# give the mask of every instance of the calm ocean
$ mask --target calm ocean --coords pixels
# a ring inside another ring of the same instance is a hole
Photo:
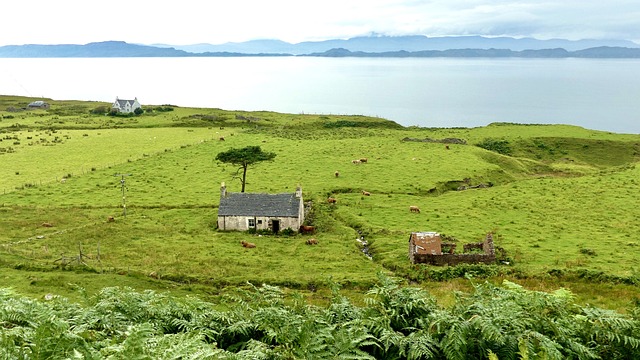
[[[376,116],[392,120],[406,126],[437,127],[474,127],[496,122],[571,124],[593,129],[624,133],[640,133],[640,59],[529,59],[407,58],[403,59],[369,58],[262,57],[212,58],[132,58],[0,59],[0,94],[111,102],[117,98],[138,98],[143,105],[173,104],[180,106],[212,108],[231,110],[266,110],[279,112],[347,115],[352,114]]]

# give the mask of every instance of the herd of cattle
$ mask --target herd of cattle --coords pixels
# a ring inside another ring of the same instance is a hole
[[[352,163],[357,165],[359,164],[366,163],[368,162],[368,158],[359,158],[361,159],[356,159],[352,160]]]
[[[313,234],[315,231],[315,227],[308,225],[302,225],[299,229],[299,234]],[[357,165],[368,162],[368,158],[353,159],[351,163]],[[245,241],[241,241],[241,245],[246,248],[255,248],[256,244],[249,242]],[[316,245],[319,243],[317,239],[313,238],[309,238],[304,242],[308,245]],[[419,207],[415,205],[408,206],[411,213],[420,213]],[[331,205],[337,204],[338,200],[334,197],[327,197],[327,203]],[[371,196],[371,192],[367,191],[363,189],[360,193],[364,196]],[[339,170],[335,170],[334,177],[338,178],[340,174]]]
[[[364,158],[355,159],[351,161],[353,165],[354,164],[357,165],[368,162],[368,158]],[[420,210],[418,206],[413,205],[409,207],[410,212],[415,213],[420,213]],[[335,204],[337,203],[337,199],[333,197],[329,197],[326,201],[330,204]],[[361,193],[365,196],[371,196],[371,192],[362,189]],[[340,174],[339,170],[336,170],[334,174],[336,178],[340,176]],[[449,149],[448,147],[447,145],[447,149]]]

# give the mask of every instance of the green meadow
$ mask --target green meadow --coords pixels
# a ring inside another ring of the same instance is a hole
[[[525,125],[498,123],[478,128],[407,128],[385,119],[357,116],[288,114],[185,108],[169,105],[145,106],[145,113],[136,117],[106,116],[107,103],[50,100],[50,110],[19,110],[33,99],[0,95],[0,276],[4,285],[35,298],[51,293],[73,298],[76,288],[94,292],[104,287],[120,285],[211,297],[250,283],[275,285],[305,294],[312,301],[322,301],[334,281],[356,299],[376,282],[381,272],[421,286],[447,304],[457,290],[469,290],[473,281],[499,282],[505,278],[532,289],[550,291],[564,287],[575,293],[580,301],[622,311],[639,298],[640,204],[640,135],[607,133],[566,125]],[[215,228],[221,181],[232,191],[241,191],[235,167],[214,161],[217,152],[253,145],[277,154],[275,160],[248,167],[247,192],[293,192],[298,185],[302,186],[310,221],[317,229],[318,246],[304,245],[310,235],[278,236],[219,231]],[[487,266],[434,267],[410,264],[407,255],[409,234],[414,231],[435,231],[448,235],[460,243],[479,242],[491,231],[500,250],[500,262]],[[121,174],[125,174],[126,217],[123,211]],[[361,251],[360,236],[367,240],[370,259]],[[255,249],[245,249],[238,243],[244,239],[257,244]],[[411,204],[420,207],[421,213],[409,213]],[[338,199],[334,206],[325,202],[328,196]],[[351,160],[365,158],[369,161],[356,165]]]

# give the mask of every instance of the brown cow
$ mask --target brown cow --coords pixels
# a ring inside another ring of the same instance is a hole
[[[309,238],[311,239],[307,239],[306,242],[307,245],[316,245],[318,244],[318,240],[314,238]]]
[[[449,145],[447,145],[445,146],[446,150],[449,150],[449,148],[450,150]]]
[[[302,234],[311,234],[315,232],[315,227],[313,226],[306,225],[302,225],[301,227],[300,225],[299,232]]]
[[[107,218],[107,222],[115,222],[115,220],[114,216],[108,216]]]
[[[224,137],[220,137],[219,140],[221,141],[225,141],[225,138]]]
[[[339,177],[339,171],[336,170],[334,174],[336,178]]]
[[[418,206],[413,205],[409,207],[410,212],[415,213],[420,213],[420,210]]]
[[[253,243],[248,242],[244,241],[241,241],[242,246],[246,248],[254,248],[257,246]]]
[[[370,196],[371,194],[370,192],[363,190],[362,191],[362,195],[366,196]]]
[[[329,204],[333,204],[337,203],[337,199],[333,198],[334,197],[329,197],[327,200],[327,201]]]
[[[362,163],[366,163],[368,162],[368,158],[361,158],[358,160]]]

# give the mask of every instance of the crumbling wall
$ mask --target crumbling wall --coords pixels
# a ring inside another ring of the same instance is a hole
[[[478,243],[464,244],[463,247],[465,253],[473,249],[482,249],[484,253],[475,253],[471,254],[467,253],[457,254],[450,253],[438,255],[428,254],[417,254],[419,253],[410,254],[410,258],[413,263],[423,263],[440,266],[447,265],[456,265],[462,263],[492,263],[496,261],[495,251],[492,234],[490,232],[486,237],[484,242]]]
[[[495,262],[495,255],[492,256],[484,254],[444,254],[440,255],[422,254],[414,254],[414,263],[422,263],[439,266],[448,265],[456,265],[462,263],[491,263]]]

